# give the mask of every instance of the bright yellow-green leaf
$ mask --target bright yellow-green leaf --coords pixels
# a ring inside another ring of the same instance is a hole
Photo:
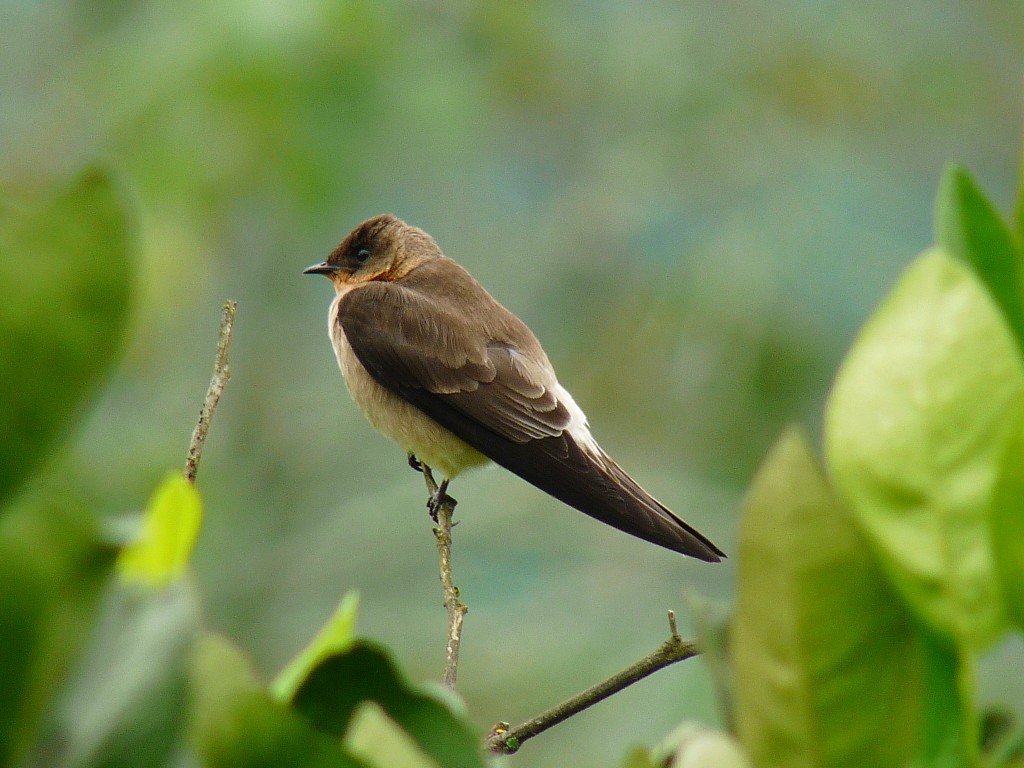
[[[307,646],[288,663],[276,677],[270,687],[271,695],[278,701],[285,702],[290,700],[308,674],[322,661],[331,655],[345,651],[353,642],[359,602],[359,593],[353,590],[348,592],[342,599],[332,616]]]
[[[826,410],[825,450],[836,490],[873,542],[892,581],[911,609],[935,630],[964,648],[978,650],[990,643],[1005,628],[1005,614],[994,566],[989,531],[989,515],[1001,458],[1024,393],[1024,371],[1016,342],[992,297],[969,267],[938,248],[923,255],[905,272],[888,298],[865,326],[840,369]]]
[[[145,512],[140,537],[122,551],[118,561],[118,570],[124,580],[156,587],[166,586],[182,576],[189,562],[202,523],[202,504],[200,495],[196,488],[179,473],[173,473],[156,490]]]

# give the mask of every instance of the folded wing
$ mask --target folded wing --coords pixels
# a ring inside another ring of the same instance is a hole
[[[420,267],[401,282],[369,282],[348,292],[339,303],[337,318],[358,360],[378,383],[406,400],[480,452],[552,496],[613,527],[675,551],[709,561],[718,561],[724,554],[707,539],[648,494],[597,446],[590,435],[581,411],[558,384],[548,359],[527,327],[499,304],[455,263],[445,259]],[[459,286],[458,311],[438,300],[454,282]]]

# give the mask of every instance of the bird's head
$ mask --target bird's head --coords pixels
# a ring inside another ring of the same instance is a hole
[[[333,250],[324,262],[309,267],[304,270],[304,274],[320,274],[328,277],[339,290],[345,285],[376,280],[397,280],[422,263],[442,256],[441,252],[431,237],[421,230],[410,226],[393,215],[382,214],[362,222]]]

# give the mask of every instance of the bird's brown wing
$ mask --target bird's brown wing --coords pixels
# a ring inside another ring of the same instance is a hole
[[[573,414],[558,398],[555,375],[531,331],[496,302],[458,266],[459,278],[470,281],[458,297],[458,310],[436,299],[437,291],[419,290],[418,283],[369,282],[349,291],[339,302],[336,318],[359,361],[378,383],[406,400],[480,452],[542,490],[585,513],[623,531],[681,553],[715,562],[724,554],[707,539],[650,496],[598,448],[579,444],[569,431]]]

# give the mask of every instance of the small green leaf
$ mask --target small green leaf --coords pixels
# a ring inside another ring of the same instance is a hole
[[[826,454],[836,488],[873,543],[892,582],[912,610],[935,631],[968,649],[984,649],[1005,627],[1005,615],[991,551],[989,513],[1000,459],[1024,394],[1024,371],[1014,339],[988,292],[968,268],[937,248],[917,259],[861,332],[839,372],[827,405],[825,425]]]
[[[388,716],[404,729],[427,755],[445,768],[483,768],[475,731],[438,699],[411,686],[403,680],[385,651],[364,642],[356,642],[345,653],[328,656],[310,672],[294,695],[293,705],[320,730],[339,737],[344,734],[358,705],[368,700],[377,703]]]
[[[8,497],[39,465],[54,442],[68,430],[84,399],[91,395],[120,348],[130,306],[129,297],[133,269],[127,209],[106,173],[88,170],[66,190],[49,201],[23,212],[12,206],[0,206],[0,340],[0,472],[0,501]]]
[[[309,644],[286,665],[276,677],[270,687],[272,698],[282,702],[290,701],[307,675],[321,662],[329,656],[346,651],[353,643],[359,600],[358,592],[353,590],[347,593],[340,602],[334,613]]]
[[[1024,421],[1019,421],[1014,427],[1010,441],[1000,463],[1000,471],[993,499],[991,514],[991,535],[996,568],[1003,594],[1008,615],[1020,629],[1024,629]]]
[[[156,490],[145,512],[140,538],[125,548],[118,559],[118,571],[125,581],[160,588],[180,579],[185,572],[201,527],[202,517],[202,503],[198,490],[179,473],[171,473]]]
[[[1015,335],[1018,346],[1024,351],[1024,259],[1012,232],[966,171],[959,167],[951,167],[946,170],[940,183],[936,202],[935,225],[935,241],[948,252],[971,266],[995,299]]]
[[[922,665],[920,639],[909,614],[892,593],[863,538],[826,483],[800,432],[791,429],[779,439],[755,477],[741,518],[738,557],[737,604],[733,621],[730,650],[733,672],[737,732],[755,765],[779,767],[902,766],[915,751],[922,717],[921,693]]]

